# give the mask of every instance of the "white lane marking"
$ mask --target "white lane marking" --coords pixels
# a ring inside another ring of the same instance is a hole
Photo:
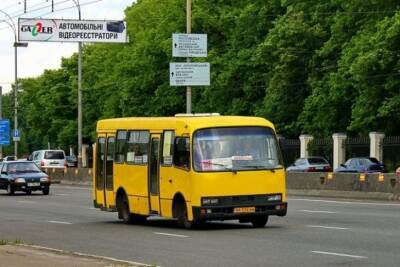
[[[321,254],[337,256],[344,257],[348,257],[353,258],[364,259],[368,257],[362,256],[348,254],[336,253],[331,252],[317,251],[311,251],[312,253]]]
[[[60,224],[70,225],[73,223],[61,221],[46,221],[49,223]]]
[[[313,213],[321,213],[334,214],[338,212],[329,211],[325,211],[311,210],[310,210],[298,210],[302,212]]]
[[[166,233],[158,232],[154,232],[154,234],[159,235],[171,236],[175,237],[186,238],[190,236],[175,234]]]
[[[112,261],[117,263],[119,264],[121,263],[124,267],[125,265],[132,266],[130,265],[137,266],[156,266],[154,265],[150,265],[142,263],[130,261],[116,259],[116,258],[101,256],[90,254],[82,253],[78,252],[74,252],[57,249],[42,246],[34,245],[18,244],[18,246],[33,248],[41,250],[45,250],[47,251],[61,253],[83,257],[96,259]]]
[[[332,229],[337,230],[349,230],[350,228],[339,227],[327,226],[311,225],[306,225],[307,227],[314,228]]]
[[[36,202],[32,201],[16,201],[19,203],[23,203],[26,204],[24,203],[29,204],[36,204]]]
[[[333,203],[342,204],[346,204],[365,205],[369,205],[386,206],[400,206],[400,204],[392,203],[385,203],[367,202],[359,202],[343,201],[325,200],[308,199],[294,198],[289,198],[289,200],[296,201],[301,201],[314,202]]]
[[[65,189],[81,190],[85,190],[90,191],[92,190],[92,186],[88,187],[84,187],[76,186],[76,187],[61,185],[52,185],[53,188],[60,189],[62,188]]]

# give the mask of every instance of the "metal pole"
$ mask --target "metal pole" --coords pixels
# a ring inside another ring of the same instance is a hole
[[[189,35],[191,33],[192,23],[192,0],[187,0],[187,9],[186,30]],[[192,114],[192,103],[191,99],[192,93],[192,88],[189,86],[187,86],[186,91],[186,113],[190,114],[191,112]],[[187,61],[189,64],[191,61],[191,60],[188,56]]]
[[[15,52],[15,77],[14,96],[14,133],[17,131],[18,127],[18,98],[17,100],[18,94],[18,64],[17,49],[17,45],[15,42],[14,46]],[[18,159],[18,142],[16,139],[14,142],[14,154]]]
[[[78,168],[82,168],[82,44],[80,41],[78,44]],[[78,9],[79,19],[80,21],[81,19],[81,12],[79,0],[73,0],[73,1]]]

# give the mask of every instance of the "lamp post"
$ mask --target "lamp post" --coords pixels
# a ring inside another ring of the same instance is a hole
[[[17,48],[20,47],[27,47],[29,43],[26,43],[18,42],[17,34],[17,30],[13,21],[9,14],[2,10],[0,10],[0,12],[7,16],[10,21],[10,22],[6,20],[1,20],[1,22],[4,22],[10,26],[13,31],[14,35],[14,42],[13,47],[14,45],[15,75],[14,96],[14,132],[15,134],[18,130],[18,63]],[[18,139],[14,137],[14,155],[18,157]]]
[[[78,44],[78,168],[82,168],[82,44],[80,41]],[[72,0],[76,6],[78,10],[79,20],[81,20],[81,12],[79,0]]]

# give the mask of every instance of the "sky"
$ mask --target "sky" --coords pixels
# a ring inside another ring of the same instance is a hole
[[[56,43],[30,42],[27,48],[18,48],[18,78],[36,77],[42,74],[45,69],[56,69],[60,67],[62,57],[68,57],[78,51],[78,44],[74,43]],[[1,11],[5,12],[14,18],[15,26],[18,22],[18,17],[25,18],[37,18],[74,19],[78,19],[78,12],[73,0],[54,0],[54,13],[51,8],[52,0],[26,0],[28,13],[24,14],[24,0],[0,0],[0,21],[6,19],[6,17]],[[3,94],[11,90],[11,86],[15,79],[14,62],[14,32],[6,23],[0,22],[0,85],[3,89]],[[124,18],[124,9],[132,4],[135,0],[80,0],[82,19],[88,19],[101,20],[105,19],[114,20],[120,20]]]

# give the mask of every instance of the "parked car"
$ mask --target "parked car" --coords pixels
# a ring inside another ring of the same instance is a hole
[[[43,169],[44,168],[63,168],[67,167],[67,163],[64,151],[62,150],[40,150],[38,151],[34,151],[32,154],[32,161],[36,163],[37,166]]]
[[[339,165],[341,166],[334,170],[337,172],[358,173],[367,173],[382,172],[386,172],[386,170],[385,165],[379,162],[376,158],[366,157],[362,157],[360,158],[351,158],[346,161],[346,163]]]
[[[289,166],[286,170],[286,171],[291,172],[327,172],[332,171],[332,169],[330,165],[326,159],[322,157],[309,157],[305,158],[300,158],[295,161],[293,165]]]
[[[77,157],[74,155],[69,155],[71,156],[66,156],[66,159],[68,167],[77,167]]]
[[[33,191],[42,191],[44,195],[48,195],[50,188],[50,180],[49,176],[41,171],[33,161],[24,161],[13,161],[1,162],[0,165],[1,174],[0,179],[0,189],[6,189],[9,195],[13,195],[15,191],[22,191],[29,195]]]

